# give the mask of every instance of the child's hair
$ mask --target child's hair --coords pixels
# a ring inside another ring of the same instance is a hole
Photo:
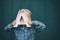
[[[21,11],[23,11],[27,12],[31,15],[32,14],[30,10],[26,9],[21,9]]]
[[[27,14],[29,20],[29,24],[32,24],[31,16],[32,14],[30,10],[26,9],[22,9],[20,10],[25,12],[25,14]]]
[[[27,9],[21,9],[20,11],[19,9],[16,19],[16,25],[15,25],[16,27],[19,23],[20,18],[22,14],[20,13],[26,14],[26,15],[28,19],[27,20],[26,17],[22,20],[21,20],[22,22],[25,18],[26,20],[25,21],[29,20],[28,21],[27,23],[30,25],[32,24],[31,15],[31,11]]]

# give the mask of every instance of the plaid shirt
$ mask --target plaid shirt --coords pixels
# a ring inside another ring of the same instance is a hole
[[[20,26],[19,26],[15,28],[13,26],[11,23],[6,26],[5,29],[6,30],[12,30],[12,28],[14,32],[16,37],[16,40],[34,40],[34,33],[37,32],[38,32],[44,29],[45,27],[45,26],[42,22],[36,21],[32,21],[32,23],[31,27],[26,27],[25,25],[24,29]]]

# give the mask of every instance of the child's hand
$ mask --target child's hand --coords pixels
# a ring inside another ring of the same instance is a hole
[[[16,21],[14,20],[12,23],[13,26],[16,25]]]

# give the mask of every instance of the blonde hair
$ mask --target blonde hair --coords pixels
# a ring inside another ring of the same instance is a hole
[[[32,14],[30,10],[26,9],[21,9],[21,10],[30,14],[31,15]]]
[[[29,22],[27,23],[32,24],[31,16],[32,14],[30,10],[26,9],[22,9],[20,10],[25,12],[25,14],[27,14],[29,21]]]

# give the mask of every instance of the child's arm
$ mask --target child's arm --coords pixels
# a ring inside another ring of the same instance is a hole
[[[11,31],[13,27],[13,25],[11,23],[7,25],[4,29],[4,30],[9,31]]]
[[[15,19],[13,22],[7,25],[4,29],[5,30],[10,31],[14,28],[16,27],[12,26],[16,24]]]
[[[33,23],[35,26],[33,27],[37,30],[35,31],[41,31],[45,29],[46,28],[45,24],[39,21],[33,21]]]

